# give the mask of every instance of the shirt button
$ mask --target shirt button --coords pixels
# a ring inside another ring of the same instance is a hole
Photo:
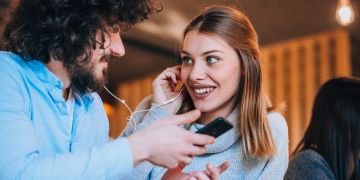
[[[58,104],[57,106],[60,110],[63,106],[62,104]]]

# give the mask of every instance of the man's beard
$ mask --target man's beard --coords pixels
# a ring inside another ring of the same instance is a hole
[[[95,68],[96,64],[94,63],[86,64],[78,62],[76,62],[67,70],[70,72],[71,82],[70,88],[77,94],[82,95],[93,92],[98,92],[102,90],[104,85],[106,84],[107,76],[107,70],[105,67],[102,72],[102,77],[97,77],[95,73]]]

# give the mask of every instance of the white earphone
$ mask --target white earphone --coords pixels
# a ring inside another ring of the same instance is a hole
[[[123,104],[127,109],[129,111],[130,115],[127,120],[129,121],[130,125],[134,130],[134,132],[136,132],[136,128],[137,126],[136,122],[133,118],[133,115],[136,113],[142,112],[146,112],[156,108],[160,106],[163,106],[168,104],[176,100],[181,94],[184,88],[185,87],[182,87],[179,93],[174,97],[160,104],[158,104],[148,109],[142,110],[140,110],[133,112],[132,111],[128,105],[127,105],[125,100],[121,99],[115,95],[104,85],[104,89],[113,97]]]

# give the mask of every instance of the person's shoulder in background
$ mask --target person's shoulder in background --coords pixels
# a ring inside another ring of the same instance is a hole
[[[320,154],[313,150],[309,149],[307,149],[296,154],[294,158],[290,163],[284,178],[286,180],[316,180],[320,179],[325,180],[335,180],[334,176],[327,162],[326,161]]]

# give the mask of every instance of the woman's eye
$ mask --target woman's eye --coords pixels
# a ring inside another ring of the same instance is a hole
[[[212,64],[217,62],[218,60],[219,62],[219,58],[212,56],[208,56],[206,59],[208,63]]]
[[[182,57],[182,63],[185,64],[192,64],[192,59],[190,57],[184,56],[186,57]]]

